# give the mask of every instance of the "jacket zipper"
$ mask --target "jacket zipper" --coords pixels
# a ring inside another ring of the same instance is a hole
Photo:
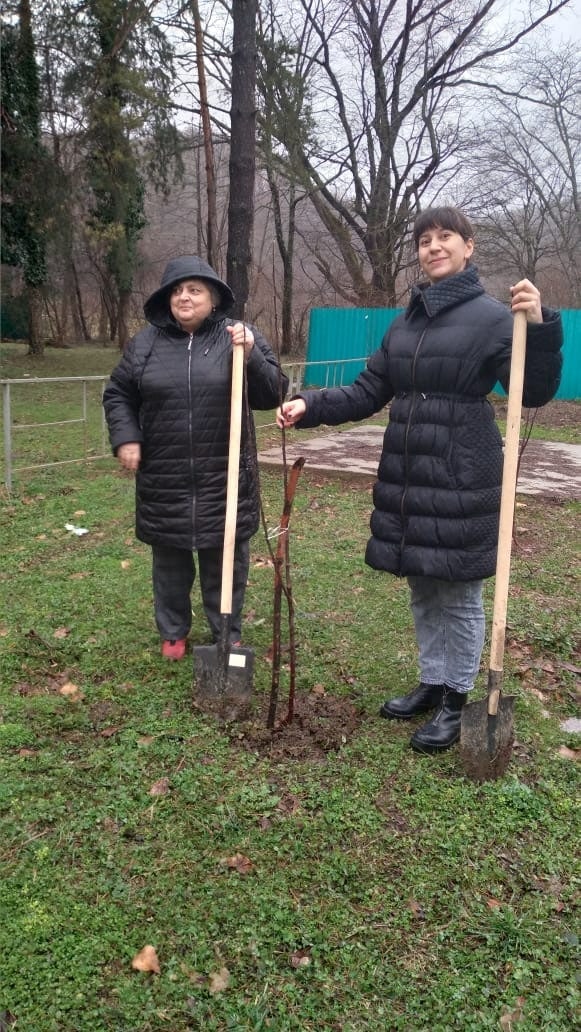
[[[408,487],[409,477],[408,471],[409,467],[408,456],[408,439],[411,422],[416,403],[415,372],[417,358],[427,330],[427,328],[422,331],[415,350],[412,366],[412,399],[406,425],[404,440],[404,470],[405,482],[400,505],[400,514],[402,522],[402,532],[400,546],[400,552],[402,552],[405,544],[405,504]]]
[[[194,474],[193,435],[192,393],[191,373],[193,332],[189,335],[188,349],[188,364],[187,368],[188,380],[188,424],[190,459],[190,473],[192,489],[192,510],[191,514],[192,520],[192,543],[195,547],[195,522],[196,498]]]

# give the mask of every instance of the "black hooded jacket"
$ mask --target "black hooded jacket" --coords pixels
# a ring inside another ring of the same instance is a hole
[[[437,284],[415,287],[407,310],[395,320],[363,372],[351,386],[301,394],[308,406],[299,428],[365,419],[391,403],[378,472],[365,561],[372,567],[402,576],[421,575],[452,581],[466,581],[490,577],[495,571],[502,466],[502,440],[487,396],[498,380],[508,387],[513,321],[510,310],[485,293],[475,267],[471,266]],[[560,317],[556,311],[543,310],[543,324],[528,324],[523,405],[539,407],[552,399],[560,383],[562,331]]]
[[[160,287],[147,301],[143,309],[150,325],[138,333],[129,343],[104,392],[103,400],[113,452],[125,443],[140,442],[143,457],[136,477],[136,534],[143,542],[187,549],[219,548],[223,546],[230,421],[232,342],[225,326],[234,324],[226,315],[234,300],[232,292],[208,264],[196,256],[173,259],[165,268]],[[255,343],[244,366],[249,410],[243,412],[237,526],[237,538],[249,539],[258,529],[260,517],[258,475],[254,422],[250,409],[270,409],[278,405],[289,384],[267,342],[255,327],[251,327]],[[198,331],[190,335],[171,317],[170,294],[177,282],[192,278],[203,278],[219,292],[220,304]]]

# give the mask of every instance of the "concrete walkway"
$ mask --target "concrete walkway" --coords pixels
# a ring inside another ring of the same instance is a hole
[[[306,457],[306,469],[343,475],[375,478],[380,457],[384,428],[377,426],[362,425],[341,432],[331,431],[310,440],[299,431],[288,432],[286,440],[286,454],[289,467],[298,456]],[[558,500],[581,500],[581,445],[557,443],[529,440],[522,456],[517,489],[519,493],[546,497]],[[259,453],[259,461],[266,465],[282,465],[282,449],[278,446]]]

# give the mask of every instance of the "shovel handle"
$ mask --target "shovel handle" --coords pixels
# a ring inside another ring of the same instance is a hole
[[[232,605],[234,558],[237,520],[242,408],[244,365],[244,344],[233,344],[231,400],[230,425],[227,482],[226,507],[220,607],[221,614],[232,614]]]
[[[517,311],[514,318],[503,469],[499,523],[499,530],[491,636],[490,667],[491,674],[502,674],[505,640],[514,512],[518,466],[520,430],[526,349],[527,320],[525,312]],[[491,678],[488,697],[488,715],[496,715],[500,693],[500,678]]]

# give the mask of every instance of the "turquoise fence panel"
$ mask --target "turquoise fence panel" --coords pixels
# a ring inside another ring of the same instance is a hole
[[[320,387],[340,386],[351,383],[365,366],[366,359],[379,347],[384,334],[392,322],[403,309],[365,308],[326,308],[310,310],[309,334],[304,381],[305,386]]]
[[[350,384],[364,367],[367,359],[380,345],[383,336],[391,323],[403,309],[368,308],[317,308],[310,312],[309,334],[304,379],[304,387],[330,387]],[[562,378],[556,397],[565,400],[581,399],[581,309],[561,311],[564,333]],[[502,393],[502,388],[497,384],[495,391]]]

